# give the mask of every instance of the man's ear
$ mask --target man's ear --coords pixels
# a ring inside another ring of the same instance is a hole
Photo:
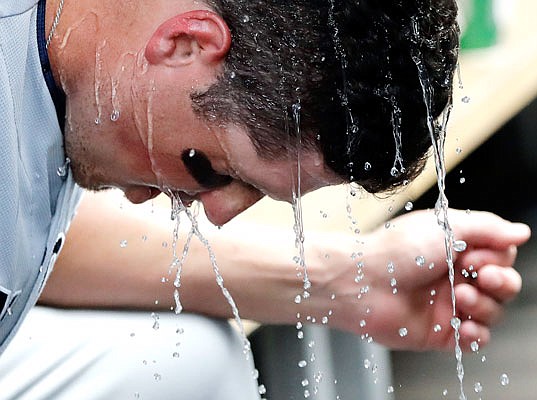
[[[153,64],[165,64],[171,66],[188,65],[197,60],[209,64],[221,61],[227,54],[231,45],[231,34],[226,23],[219,15],[207,10],[195,10],[177,15],[167,20],[158,27],[151,37],[145,48],[145,55],[148,61]]]

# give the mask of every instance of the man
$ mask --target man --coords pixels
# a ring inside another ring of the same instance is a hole
[[[430,144],[429,120],[437,117],[449,102],[457,48],[456,9],[453,1],[412,1],[395,4],[372,2],[184,1],[95,2],[31,1],[7,2],[0,6],[2,115],[2,181],[9,190],[1,194],[3,228],[2,235],[0,350],[5,349],[38,297],[61,247],[80,195],[77,185],[94,190],[119,187],[130,201],[138,204],[163,193],[179,197],[183,205],[199,199],[211,223],[222,225],[265,195],[287,201],[322,186],[353,181],[373,192],[393,189],[419,173]],[[140,267],[163,259],[156,247],[142,254],[132,253],[109,275],[110,252],[104,251],[120,221],[105,213],[109,206],[90,203],[80,207],[63,258],[41,299],[45,303],[64,306],[145,308],[155,307],[154,276]],[[484,234],[478,225],[469,227],[469,239],[487,250],[490,265],[477,283],[459,287],[462,313],[474,316],[460,328],[466,345],[477,338],[488,341],[488,327],[505,302],[520,290],[520,278],[511,267],[514,260],[513,247],[524,242],[529,234],[526,228],[498,231],[483,244],[473,234]],[[274,281],[268,291],[242,285],[237,294],[245,316],[265,322],[289,322],[294,316],[271,298],[283,290]],[[195,273],[194,285],[181,287],[185,310],[228,318],[228,309],[207,297],[208,276]],[[399,341],[385,318],[369,325],[381,342],[396,346],[446,348],[450,336]],[[412,286],[407,300],[396,306],[404,310],[423,287]],[[357,320],[344,318],[333,325],[355,331]],[[220,397],[240,398],[235,385],[231,384]],[[223,239],[221,246],[224,260],[234,247]],[[244,385],[244,399],[252,397],[252,384]],[[132,233],[139,225],[131,218],[127,230]],[[425,332],[426,320],[418,319],[417,328]],[[506,223],[485,217],[495,227]],[[314,266],[312,294],[318,283]],[[248,273],[240,269],[237,282]],[[160,284],[157,289],[169,291],[171,287]],[[374,303],[386,304],[382,295]],[[170,307],[164,295],[161,306]],[[437,251],[428,258],[443,257]]]

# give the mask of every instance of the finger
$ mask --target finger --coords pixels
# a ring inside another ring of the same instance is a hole
[[[477,280],[477,284],[480,290],[493,298],[502,303],[510,301],[521,291],[522,285],[522,279],[519,273],[514,268],[506,267],[502,267],[495,265],[488,265],[481,267],[478,271]]]
[[[501,266],[509,267],[514,264],[517,256],[517,248],[515,245],[511,245],[503,249],[481,248],[469,248],[463,252],[458,254],[456,265],[458,269],[466,269],[472,266],[479,268],[488,264],[495,264]]]
[[[513,223],[502,218],[494,214],[486,212],[475,212],[466,213],[461,211],[453,210],[452,214],[452,222],[453,228],[456,238],[471,243],[473,247],[490,247],[499,249],[508,247],[511,245],[520,245],[526,242],[529,238],[531,234],[530,228],[526,225],[522,223]]]
[[[476,322],[482,323],[487,325],[491,325],[499,320],[503,313],[503,307],[493,298],[485,294],[472,285],[464,283],[456,286],[455,290],[457,314],[463,319],[470,319]]]
[[[461,323],[459,330],[460,338],[460,345],[463,351],[476,351],[480,348],[486,346],[490,342],[491,336],[490,330],[488,326],[480,323],[473,320],[466,320]]]

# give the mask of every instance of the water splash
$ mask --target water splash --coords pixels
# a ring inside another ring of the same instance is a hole
[[[206,249],[208,253],[211,265],[216,278],[216,282],[225,298],[230,306],[235,321],[238,327],[243,343],[243,352],[248,360],[252,355],[251,346],[245,331],[244,325],[240,316],[238,308],[231,294],[225,286],[224,283],[224,279],[220,272],[217,262],[215,254],[209,242],[200,231],[199,228],[196,216],[190,209],[184,206],[178,194],[168,189],[167,191],[172,199],[172,205],[176,208],[175,215],[182,213],[186,215],[191,225],[190,231],[192,235],[196,236]]]
[[[193,230],[190,230],[188,234],[182,251],[181,258],[178,257],[177,251],[177,247],[179,235],[180,221],[180,213],[185,210],[183,204],[177,201],[178,197],[174,195],[172,191],[168,189],[167,192],[172,200],[171,211],[171,219],[175,222],[172,239],[172,261],[169,268],[169,274],[171,274],[174,268],[176,271],[176,275],[174,281],[174,289],[175,313],[178,314],[182,312],[183,308],[180,298],[181,276],[183,266],[189,250],[192,238],[194,234]],[[193,216],[196,217],[200,205],[196,203],[197,208]]]
[[[446,107],[442,114],[440,125],[435,122],[432,112],[433,93],[427,69],[423,61],[422,54],[417,46],[419,35],[419,25],[415,16],[412,21],[412,27],[416,46],[413,47],[411,56],[417,68],[419,81],[422,87],[423,97],[426,109],[427,119],[427,124],[431,139],[433,149],[439,194],[435,207],[435,214],[437,218],[437,222],[444,232],[444,242],[446,253],[450,286],[451,286],[452,317],[451,324],[454,330],[455,346],[455,354],[457,365],[457,376],[459,381],[460,395],[460,400],[466,400],[466,396],[464,390],[464,367],[462,361],[462,350],[460,346],[460,334],[459,330],[461,321],[456,315],[456,303],[454,285],[454,279],[455,275],[453,254],[454,250],[454,235],[448,219],[448,201],[445,191],[446,168],[444,154],[444,148],[447,125],[452,107],[452,99],[450,98]]]

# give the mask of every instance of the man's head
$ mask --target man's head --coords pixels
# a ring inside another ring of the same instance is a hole
[[[433,95],[431,112],[436,119],[450,99],[453,75],[457,61],[458,45],[457,7],[454,0],[206,0],[222,15],[233,35],[231,48],[218,83],[206,91],[193,96],[195,109],[207,118],[234,123],[245,127],[261,155],[268,158],[287,157],[290,136],[295,137],[296,128],[292,108],[300,103],[300,133],[304,147],[322,151],[326,165],[346,181],[354,181],[372,192],[389,190],[413,178],[421,171],[426,153],[431,144],[427,123],[427,112],[416,61],[425,65]],[[396,146],[396,134],[400,145]]]
[[[265,195],[290,200],[299,163],[302,193],[342,181],[355,181],[371,191],[390,189],[416,174],[430,145],[424,101],[414,57],[422,56],[434,94],[432,111],[436,117],[448,102],[456,59],[457,37],[455,0],[360,1],[316,0],[283,1],[263,0],[212,0],[208,3],[186,0],[172,2],[156,0],[112,7],[107,2],[73,3],[66,8],[50,51],[55,75],[68,94],[66,149],[77,181],[88,188],[120,187],[133,202],[144,201],[163,191],[179,192],[186,203],[192,198],[201,200],[212,222],[223,223]],[[401,148],[396,158],[395,136],[401,134]]]

